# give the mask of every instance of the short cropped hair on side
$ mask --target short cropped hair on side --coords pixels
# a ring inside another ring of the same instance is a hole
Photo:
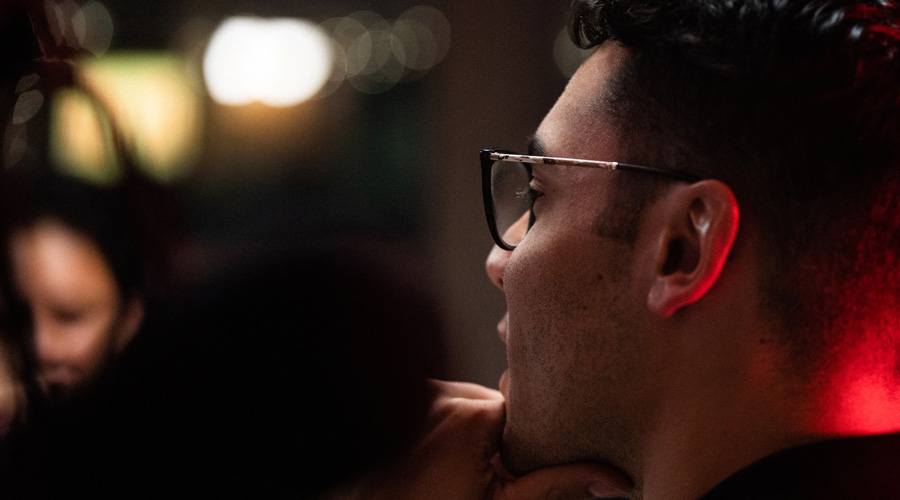
[[[604,108],[618,129],[626,156],[617,160],[690,171],[722,180],[735,191],[742,214],[760,225],[763,310],[782,326],[804,367],[816,370],[815,361],[850,344],[878,345],[885,361],[896,364],[900,351],[900,190],[900,32],[895,1],[801,0],[577,0],[570,29],[576,44],[586,49],[610,41],[633,49],[604,96]]]

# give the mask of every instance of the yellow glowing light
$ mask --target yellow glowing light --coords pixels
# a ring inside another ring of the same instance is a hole
[[[309,21],[298,19],[265,19],[249,17],[234,17],[224,21],[212,36],[204,57],[204,74],[206,85],[213,99],[222,104],[231,105],[242,105],[257,101],[273,106],[286,107],[302,103],[315,95],[328,81],[333,65],[333,42],[319,26]]]
[[[62,90],[54,97],[51,113],[52,126],[51,131],[51,158],[66,172],[91,181],[103,184],[111,182],[118,177],[118,168],[115,158],[114,147],[108,122],[104,120],[94,103],[83,94],[74,90]]]
[[[199,97],[187,78],[184,62],[174,56],[158,53],[120,53],[82,64],[83,77],[108,106],[135,152],[139,164],[157,179],[165,181],[173,180],[187,172],[198,156],[201,131],[201,113]]]

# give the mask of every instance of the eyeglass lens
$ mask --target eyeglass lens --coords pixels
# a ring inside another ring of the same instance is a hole
[[[493,163],[491,171],[491,188],[495,222],[500,236],[504,243],[513,247],[519,244],[530,226],[530,217],[533,201],[529,194],[529,185],[531,181],[531,170],[530,165],[514,161],[500,160]]]

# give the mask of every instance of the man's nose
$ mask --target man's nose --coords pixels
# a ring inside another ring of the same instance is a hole
[[[501,290],[503,290],[503,277],[505,269],[512,252],[503,249],[496,245],[494,245],[486,261],[486,267],[487,273],[492,282]],[[521,241],[529,227],[530,212],[525,212],[504,234],[504,241]]]
[[[492,282],[496,286],[502,291],[503,289],[503,277],[507,263],[511,255],[511,251],[504,250],[495,244],[486,261],[486,269],[488,276]]]

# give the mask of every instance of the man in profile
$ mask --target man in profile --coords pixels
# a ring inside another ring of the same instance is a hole
[[[499,392],[464,384],[439,384],[430,430],[405,464],[384,473],[365,496],[406,498],[584,498],[625,496],[644,499],[799,498],[900,498],[900,326],[900,19],[895,1],[806,0],[576,1],[573,34],[581,47],[596,47],[535,133],[528,157],[490,150],[482,153],[488,212],[497,245],[488,260],[488,274],[506,296],[509,313],[498,329],[508,348],[509,370]],[[524,174],[515,189],[503,190],[492,184],[508,172]]]

